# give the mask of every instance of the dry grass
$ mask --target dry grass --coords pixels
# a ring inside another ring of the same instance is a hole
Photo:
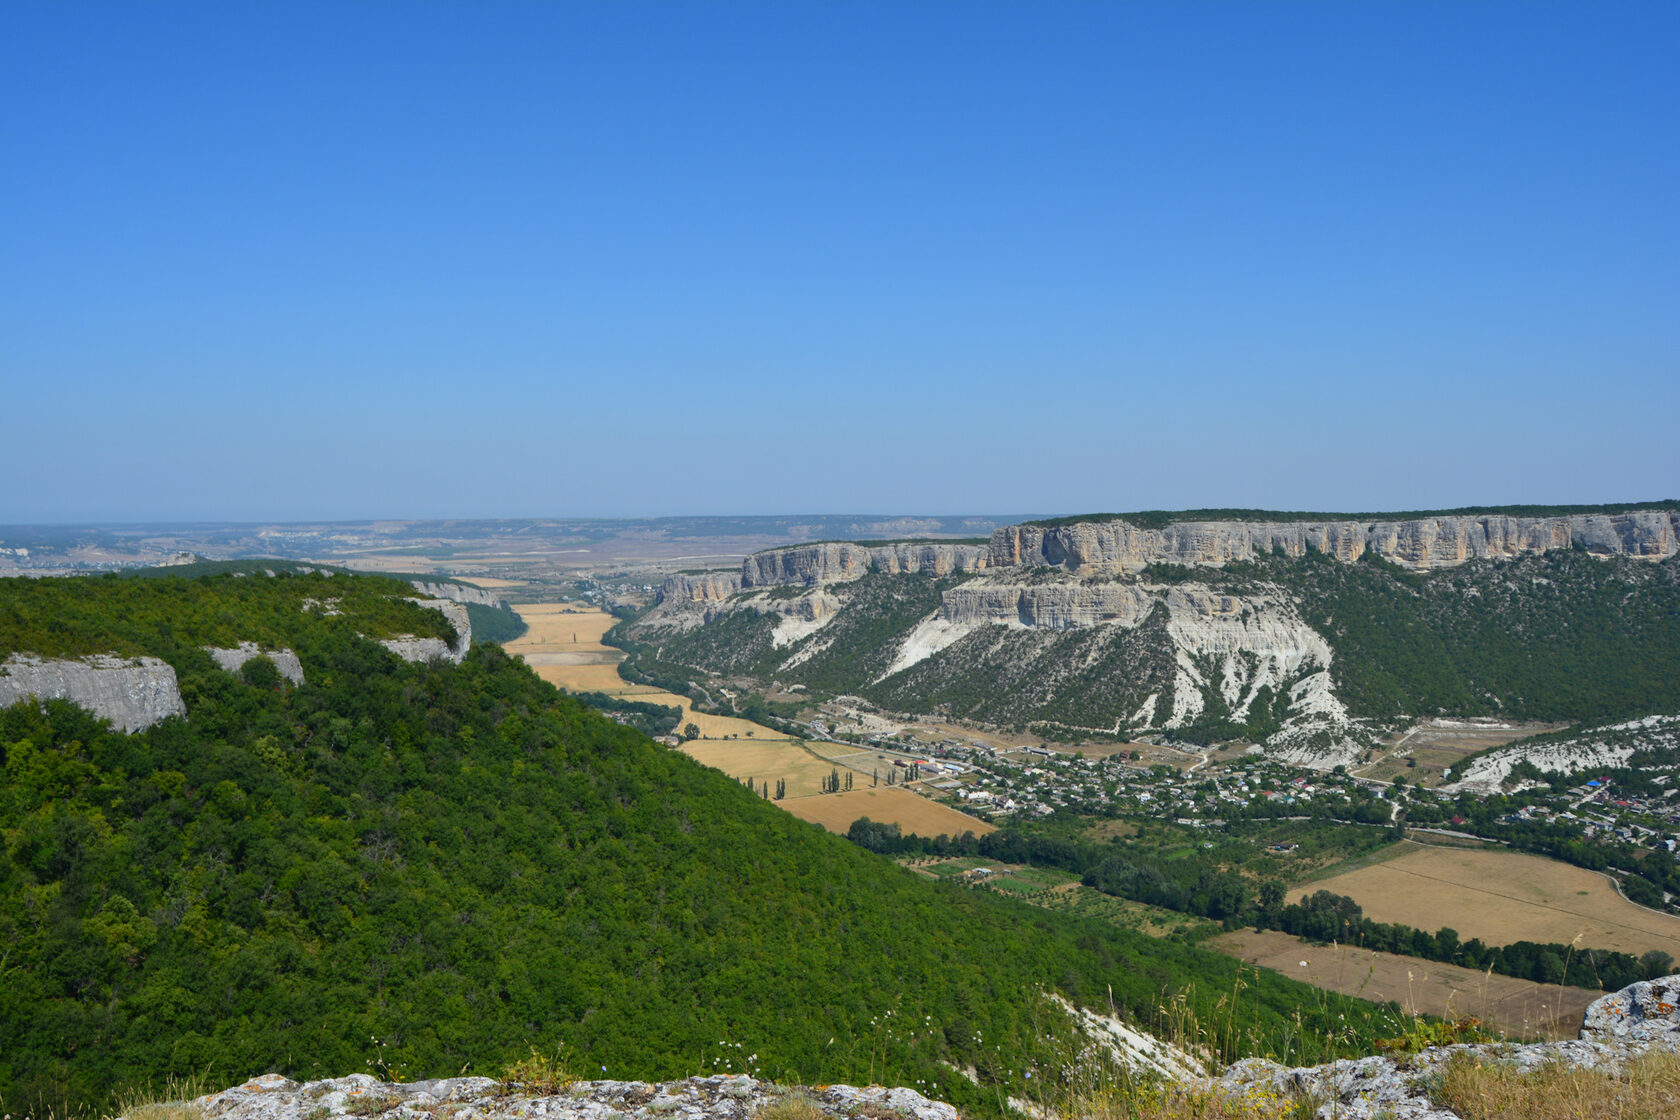
[[[1507,1063],[1473,1058],[1461,1053],[1451,1059],[1430,1099],[1457,1112],[1467,1120],[1504,1120],[1519,1117],[1529,1120],[1680,1120],[1680,1054],[1651,1053],[1629,1062],[1625,1070],[1618,1074],[1570,1068],[1554,1063],[1524,1074]]]
[[[522,655],[542,679],[571,692],[599,691],[611,695],[678,707],[684,711],[683,723],[694,722],[705,740],[750,739],[760,742],[789,742],[787,735],[747,720],[695,711],[688,698],[650,687],[632,684],[619,677],[617,667],[623,652],[600,643],[601,636],[619,620],[595,607],[572,603],[511,604],[529,627],[528,633],[505,647],[510,653]],[[775,777],[757,766],[737,770],[707,759],[701,759],[737,777]],[[813,780],[810,792],[816,793],[821,787]]]
[[[1604,876],[1545,858],[1503,850],[1471,850],[1428,846],[1407,842],[1408,851],[1401,857],[1304,885],[1302,893],[1323,889],[1354,898],[1372,920],[1405,924],[1431,931],[1447,926],[1457,930],[1462,939],[1479,938],[1491,946],[1526,940],[1617,950],[1637,956],[1656,948],[1680,959],[1680,918],[1655,913],[1626,902]]]
[[[1346,946],[1315,946],[1278,931],[1241,930],[1213,937],[1201,944],[1323,989],[1382,1003],[1392,1000],[1407,1012],[1453,1019],[1472,1015],[1508,1036],[1546,1040],[1576,1037],[1586,1006],[1605,993],[1578,988],[1562,988],[1425,960]]]
[[[791,1093],[762,1108],[754,1120],[824,1120],[825,1115],[811,1099],[799,1093]]]
[[[63,1103],[55,1104],[45,1099],[29,1102],[13,1102],[0,1095],[0,1113],[13,1120],[177,1120],[203,1120],[205,1109],[193,1101],[217,1090],[203,1075],[168,1078],[160,1090],[149,1085],[115,1092],[107,1109],[99,1110]]]
[[[617,650],[600,645],[600,637],[619,620],[605,612],[583,604],[561,603],[512,603],[511,607],[529,627],[527,633],[505,647],[510,652],[554,652],[588,650],[618,654]]]
[[[1145,1084],[1077,1098],[1066,1104],[1055,1106],[1057,1114],[1082,1120],[1298,1120],[1310,1120],[1325,1101],[1311,1094],[1280,1095],[1267,1088],[1257,1087],[1237,1096],[1228,1096],[1215,1091],[1158,1084]]]
[[[902,830],[925,836],[944,834],[955,836],[970,830],[978,836],[994,831],[993,826],[947,806],[933,802],[900,787],[884,786],[858,789],[838,794],[810,796],[781,802],[782,806],[795,815],[822,826],[835,833],[844,833],[857,818],[867,816],[875,821],[899,824]]]

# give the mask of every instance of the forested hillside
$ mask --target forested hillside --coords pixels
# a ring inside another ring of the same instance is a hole
[[[0,1101],[103,1104],[112,1089],[194,1071],[225,1082],[273,1069],[299,1078],[342,1074],[378,1061],[408,1077],[498,1071],[505,1061],[563,1042],[585,1069],[656,1079],[710,1068],[723,1052],[768,1074],[806,1082],[888,1076],[985,1110],[999,1090],[970,1086],[945,1063],[971,1064],[1008,1092],[1057,1032],[1044,990],[1153,1022],[1175,994],[1225,1028],[1220,1045],[1315,1058],[1329,1045],[1360,1046],[1373,1023],[1282,978],[1244,974],[1228,959],[931,883],[791,817],[731,780],[583,708],[494,646],[476,647],[462,665],[404,663],[363,637],[393,585],[341,576],[0,581],[0,646],[69,653],[101,647],[162,657],[175,667],[189,715],[125,736],[66,703],[22,703],[0,713],[0,971]],[[289,645],[300,655],[307,682],[294,688],[259,658],[234,675],[216,669],[197,643],[235,638]],[[327,586],[344,613],[299,608]]]
[[[1295,563],[1273,559],[1225,577],[1237,581],[1253,576],[1275,581],[1296,595],[1306,620],[1329,640],[1337,656],[1332,667],[1338,694],[1355,714],[1381,719],[1436,714],[1493,715],[1519,719],[1599,721],[1680,707],[1680,556],[1655,563],[1621,557],[1600,559],[1578,550],[1559,550],[1505,561],[1480,561],[1428,574],[1410,573],[1370,556],[1351,566],[1313,555]]]
[[[1299,559],[1277,554],[1223,567],[1153,564],[1137,575],[1078,577],[1044,566],[945,578],[874,573],[814,590],[792,587],[743,592],[716,607],[704,625],[666,628],[658,610],[618,635],[641,670],[668,679],[709,675],[804,684],[810,697],[856,694],[891,712],[941,715],[1057,737],[1155,732],[1186,741],[1350,738],[1366,745],[1384,728],[1435,715],[1599,722],[1680,708],[1680,556],[1654,561],[1561,549],[1422,572],[1405,570],[1370,553],[1350,564],[1310,550]],[[780,647],[775,644],[781,598],[821,594],[831,616]],[[1132,595],[1154,607],[1122,622],[1092,607]],[[951,639],[917,655],[914,647],[937,625],[946,625]],[[1328,670],[1328,686],[1303,700],[1303,682]],[[988,594],[1004,605],[981,617],[968,607]],[[1062,613],[1033,609],[1058,597]]]

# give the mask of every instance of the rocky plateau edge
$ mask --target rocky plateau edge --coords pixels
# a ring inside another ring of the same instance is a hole
[[[1052,566],[1083,575],[1138,572],[1149,564],[1216,565],[1245,561],[1275,550],[1296,558],[1313,550],[1349,563],[1369,552],[1409,569],[1452,567],[1474,559],[1497,558],[1576,547],[1604,556],[1621,555],[1645,559],[1665,559],[1680,550],[1680,511],[1638,510],[1625,513],[1527,517],[1504,515],[1445,516],[1403,521],[1247,522],[1234,521],[1180,522],[1161,528],[1141,528],[1123,520],[1089,521],[1054,527],[1019,525],[996,529],[991,538],[987,567]]]
[[[273,1073],[193,1101],[207,1120],[320,1120],[340,1116],[409,1118],[424,1115],[462,1120],[751,1120],[791,1094],[807,1099],[824,1117],[841,1118],[897,1116],[905,1120],[961,1120],[955,1108],[906,1088],[832,1086],[792,1090],[746,1076],[699,1077],[660,1083],[605,1081],[576,1082],[556,1092],[537,1091],[483,1077],[461,1077],[392,1084],[364,1074],[299,1084]],[[1460,1052],[1532,1071],[1547,1062],[1612,1072],[1647,1051],[1680,1052],[1680,975],[1637,983],[1594,1002],[1586,1012],[1578,1040],[1520,1045],[1479,1044],[1432,1047],[1413,1055],[1374,1056],[1294,1069],[1261,1059],[1245,1059],[1208,1078],[1179,1077],[1186,1087],[1238,1097],[1318,1099],[1317,1117],[1341,1120],[1460,1120],[1458,1114],[1432,1101],[1429,1094],[1441,1068]],[[1011,1100],[1023,1112],[1033,1106]]]
[[[1122,520],[1090,520],[1059,526],[1013,525],[994,530],[987,545],[905,542],[876,546],[829,542],[779,547],[746,557],[735,584],[725,572],[674,576],[666,582],[661,597],[716,602],[744,589],[795,584],[815,585],[856,579],[873,569],[891,574],[925,572],[936,575],[1014,567],[1054,567],[1083,576],[1137,573],[1152,563],[1216,566],[1248,560],[1275,550],[1295,558],[1314,551],[1351,563],[1368,552],[1412,570],[1451,567],[1479,558],[1504,558],[1577,546],[1597,555],[1661,560],[1680,552],[1680,511],[1656,509],[1532,518],[1498,514],[1435,517],[1404,521],[1180,522],[1160,528],[1143,528]]]

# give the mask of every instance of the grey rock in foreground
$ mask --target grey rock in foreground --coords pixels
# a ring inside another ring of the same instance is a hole
[[[93,655],[76,660],[48,660],[25,654],[14,654],[0,665],[0,708],[8,707],[33,696],[41,700],[62,699],[75,703],[127,733],[145,729],[168,717],[187,715],[173,667],[153,656],[128,659],[111,654]]]
[[[1680,1052],[1680,975],[1642,982],[1595,1001],[1586,1011],[1580,1039],[1552,1043],[1459,1045],[1430,1048],[1411,1056],[1375,1056],[1304,1068],[1288,1068],[1267,1060],[1251,1059],[1233,1064],[1215,1083],[1220,1089],[1233,1094],[1311,1095],[1322,1101],[1317,1116],[1349,1120],[1460,1120],[1459,1114],[1435,1104],[1428,1098],[1429,1085],[1456,1053],[1465,1052],[1488,1060],[1511,1063],[1525,1073],[1550,1062],[1592,1070],[1616,1071],[1626,1062],[1649,1051]]]
[[[718,1120],[748,1120],[789,1095],[803,1096],[827,1117],[848,1118],[865,1106],[890,1110],[909,1120],[961,1120],[955,1109],[907,1089],[860,1088],[838,1085],[816,1090],[790,1090],[745,1076],[715,1076],[660,1083],[609,1081],[577,1082],[554,1094],[500,1088],[496,1081],[479,1076],[402,1083],[385,1083],[364,1074],[299,1084],[272,1073],[196,1101],[207,1120],[320,1120],[340,1116],[408,1118],[427,1114],[452,1120]]]

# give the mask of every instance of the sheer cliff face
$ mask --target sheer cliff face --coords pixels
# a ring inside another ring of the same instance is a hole
[[[1210,570],[1279,553],[1296,559],[1314,551],[1349,565],[1368,553],[1417,572],[1487,560],[1502,573],[1532,564],[1652,573],[1653,581],[1671,566],[1603,565],[1575,555],[1533,560],[1533,554],[1574,548],[1605,558],[1675,558],[1680,514],[1664,510],[1541,517],[1487,515],[1382,521],[1186,522],[1148,530],[1117,519],[1048,527],[1021,525],[995,531],[988,546],[828,543],[777,549],[746,558],[738,583],[727,574],[672,580],[661,605],[632,627],[639,640],[662,644],[663,656],[710,672],[734,672],[746,664],[774,679],[858,695],[888,710],[942,715],[1016,727],[1038,723],[1111,734],[1246,724],[1270,752],[1298,763],[1328,767],[1355,760],[1381,729],[1369,707],[1350,713],[1346,678],[1358,661],[1338,662],[1337,635],[1358,655],[1371,652],[1334,625],[1313,589],[1358,576],[1391,577],[1324,565],[1260,565],[1239,574]],[[1156,579],[1139,574],[1156,563],[1209,569]],[[942,581],[890,578],[905,573],[968,576]]]
[[[459,584],[413,580],[410,585],[422,594],[434,598],[498,608],[505,606],[504,601],[491,591]]]
[[[0,709],[33,696],[40,700],[61,699],[73,702],[127,732],[140,731],[168,717],[186,715],[173,667],[153,656],[128,659],[110,655],[96,655],[76,660],[47,660],[16,653],[0,665]]]
[[[843,542],[828,542],[761,552],[748,557],[743,564],[741,583],[744,588],[798,584],[813,585],[854,580],[875,569],[888,574],[917,573],[943,576],[955,571],[973,571],[987,567],[991,554],[989,546],[906,542],[869,547]]]
[[[658,599],[660,603],[684,604],[689,603],[721,603],[742,589],[742,576],[740,572],[728,571],[699,573],[679,573],[667,579],[660,590]]]
[[[989,566],[1052,566],[1083,575],[1136,572],[1152,563],[1219,565],[1246,560],[1275,549],[1296,558],[1311,550],[1351,563],[1368,551],[1413,570],[1446,567],[1481,558],[1500,558],[1577,546],[1596,554],[1663,560],[1680,550],[1680,513],[1660,509],[1617,514],[1583,514],[1542,518],[1490,515],[1434,518],[1394,522],[1183,522],[1157,529],[1141,528],[1122,521],[1084,522],[1049,528],[1026,525],[1005,527],[993,533],[989,550]]]
[[[464,606],[452,601],[436,599],[410,599],[416,605],[441,612],[456,632],[456,640],[451,644],[440,638],[401,635],[381,640],[380,644],[404,660],[416,662],[444,660],[457,664],[464,660],[471,644],[471,628],[470,619]]]

